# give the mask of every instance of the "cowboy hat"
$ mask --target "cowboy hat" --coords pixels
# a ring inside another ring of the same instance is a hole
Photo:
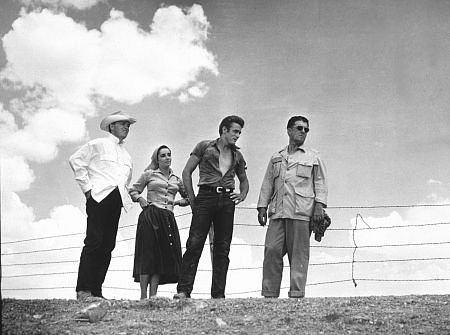
[[[136,123],[136,119],[131,117],[127,114],[122,113],[122,111],[118,111],[111,114],[107,116],[101,121],[100,125],[100,129],[109,132],[109,125],[115,122],[120,121],[126,121],[130,122],[130,124]]]

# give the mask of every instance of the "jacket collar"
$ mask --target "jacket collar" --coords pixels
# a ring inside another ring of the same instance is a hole
[[[283,158],[287,160],[289,153],[289,145],[286,146],[278,151],[278,152]],[[305,145],[300,145],[302,146],[295,146],[295,149],[296,151],[299,150],[305,153],[306,151],[306,147],[303,146]]]

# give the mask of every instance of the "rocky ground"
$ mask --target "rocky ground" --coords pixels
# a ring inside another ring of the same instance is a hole
[[[214,300],[188,299],[179,301],[165,298],[159,298],[142,301],[118,300],[79,302],[72,300],[26,300],[4,299],[2,303],[2,334],[194,334],[372,334],[450,334],[450,295],[423,295],[419,296],[356,297],[348,298],[307,298],[299,300],[287,299],[236,299]]]

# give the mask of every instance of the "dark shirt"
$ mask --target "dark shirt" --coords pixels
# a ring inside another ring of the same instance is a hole
[[[235,188],[235,183],[234,178],[236,173],[239,175],[245,172],[246,167],[246,163],[241,152],[236,147],[232,147],[232,163],[230,169],[223,176],[219,166],[219,160],[220,152],[217,145],[218,139],[214,140],[206,140],[198,143],[193,150],[191,154],[196,156],[200,159],[199,166],[199,181],[198,186],[204,185],[213,186],[220,186],[228,188]]]

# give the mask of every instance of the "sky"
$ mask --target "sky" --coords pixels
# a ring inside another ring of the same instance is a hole
[[[293,115],[305,115],[311,122],[306,145],[319,151],[327,166],[329,181],[328,207],[333,224],[320,244],[312,240],[307,297],[337,296],[428,294],[450,294],[450,239],[450,112],[450,2],[445,0],[414,0],[386,1],[364,0],[303,1],[293,0],[214,1],[86,0],[3,0],[0,5],[0,106],[2,297],[31,298],[74,298],[78,261],[86,227],[85,200],[68,164],[68,157],[88,140],[107,135],[98,127],[103,116],[121,109],[139,120],[131,128],[125,144],[134,162],[133,181],[143,172],[155,147],[166,143],[172,150],[174,172],[179,176],[196,142],[218,137],[218,126],[222,118],[233,113],[245,118],[244,130],[238,143],[247,162],[250,193],[237,210],[226,294],[230,297],[260,297],[264,235],[267,228],[258,226],[255,208],[262,180],[270,155],[287,144],[286,121]],[[116,247],[103,290],[106,297],[139,299],[138,285],[131,280],[135,230],[140,209],[137,203],[129,213],[122,213]],[[193,292],[195,297],[209,297],[211,278],[209,252],[205,246]],[[183,245],[186,240],[191,217],[188,208],[175,208]],[[284,269],[281,297],[287,297],[289,268]],[[160,286],[160,295],[172,296],[175,285]],[[355,264],[351,264],[355,244]],[[352,271],[358,286],[352,283]]]

